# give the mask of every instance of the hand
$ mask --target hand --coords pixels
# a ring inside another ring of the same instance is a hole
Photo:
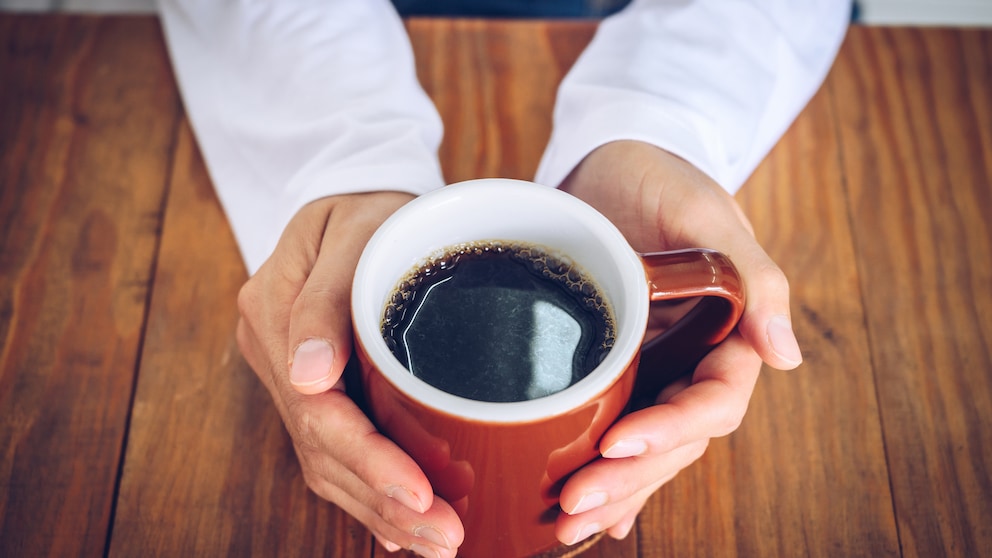
[[[634,140],[609,143],[589,154],[560,187],[591,204],[617,225],[637,252],[648,252],[694,247],[712,248],[724,252],[734,261],[744,280],[747,303],[737,330],[701,361],[690,378],[668,387],[657,397],[657,405],[630,414],[618,421],[601,439],[600,450],[602,457],[572,475],[561,492],[561,513],[556,526],[558,539],[572,545],[602,530],[616,538],[626,537],[649,496],[704,453],[710,439],[732,433],[742,421],[763,361],[778,369],[797,368],[803,359],[791,328],[787,278],[756,242],[752,228],[733,198],[703,173],[685,161],[661,149]]]
[[[380,223],[413,197],[396,191],[326,197],[302,208],[286,228],[272,256],[242,288],[238,301],[241,317],[237,332],[239,345],[249,364],[269,391],[291,437],[308,487],[321,497],[331,501],[364,524],[390,552],[404,547],[425,556],[452,557],[464,534],[457,513],[443,500],[434,496],[432,487],[423,472],[407,454],[377,431],[370,421],[346,394],[342,373],[352,350],[350,302],[351,284],[361,251]]]

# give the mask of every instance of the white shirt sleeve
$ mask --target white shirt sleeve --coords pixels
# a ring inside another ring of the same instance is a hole
[[[443,128],[435,108],[418,83],[409,39],[397,14],[388,0],[267,1],[159,0],[168,46],[184,101],[208,169],[251,274],[267,259],[288,221],[304,204],[326,195],[384,190],[397,190],[419,194],[444,185],[437,154]]]
[[[719,0],[671,1],[637,0],[602,23],[593,40],[561,84],[558,94],[552,137],[537,172],[536,181],[556,187],[589,152],[610,141],[625,139],[644,141],[670,151],[695,165],[732,193],[738,189],[782,135],[822,83],[844,38],[851,12],[850,0]]]

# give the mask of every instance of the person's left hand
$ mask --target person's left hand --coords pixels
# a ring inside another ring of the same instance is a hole
[[[238,305],[241,316],[237,330],[238,343],[244,357],[269,392],[292,440],[306,484],[315,494],[335,504],[366,526],[389,552],[405,547],[423,556],[454,558],[463,537],[463,527],[455,509],[440,497],[417,462],[391,440],[387,439],[348,395],[343,372],[353,350],[350,302],[352,281],[360,255],[373,232],[395,211],[414,197],[394,190],[331,196],[316,200],[301,208],[286,227],[273,254],[239,291]],[[462,470],[459,462],[446,462],[444,449],[426,445],[421,448],[420,462],[447,472],[449,493],[458,490],[452,479]],[[383,421],[404,420],[399,408],[394,415],[382,417]]]
[[[654,406],[629,414],[617,422],[600,441],[601,457],[575,473],[564,486],[560,498],[562,511],[556,524],[556,535],[564,544],[575,544],[603,530],[617,539],[627,536],[647,499],[661,486],[702,456],[711,438],[725,436],[738,428],[745,413],[763,361],[780,370],[796,368],[803,360],[791,326],[788,285],[784,275],[755,240],[751,227],[732,197],[706,175],[682,159],[653,146],[631,140],[605,144],[589,154],[560,187],[590,204],[609,218],[620,229],[637,252],[650,252],[695,247],[716,249],[730,256],[744,280],[747,304],[737,329],[699,363],[691,377],[667,387],[658,397]]]

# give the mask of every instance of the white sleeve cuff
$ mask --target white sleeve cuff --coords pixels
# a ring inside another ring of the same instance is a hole
[[[688,160],[731,192],[736,191],[782,135],[823,82],[842,40],[851,14],[849,0],[822,0],[797,3],[786,0],[698,0],[691,2],[635,0],[627,8],[603,22],[589,46],[559,86],[552,136],[537,173],[536,181],[556,187],[587,154],[602,144],[621,139],[645,141]]]
[[[160,0],[160,9],[169,49],[184,101],[208,169],[249,271],[253,273],[270,255],[287,223],[302,206],[323,196],[391,189],[419,194],[444,185],[437,154],[443,128],[435,108],[417,81],[411,45],[399,16],[387,0],[282,0],[275,2],[244,0],[221,2],[194,0]]]

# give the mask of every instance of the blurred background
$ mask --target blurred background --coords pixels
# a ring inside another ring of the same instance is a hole
[[[992,0],[856,0],[854,20],[861,23],[881,25],[938,25],[961,26],[992,26]],[[530,0],[413,0],[393,0],[401,12],[410,15],[421,14],[531,16],[560,17],[601,17],[622,6],[626,0],[545,0],[538,2]],[[56,11],[110,13],[150,13],[155,11],[155,0],[0,0],[0,10],[21,11]]]

